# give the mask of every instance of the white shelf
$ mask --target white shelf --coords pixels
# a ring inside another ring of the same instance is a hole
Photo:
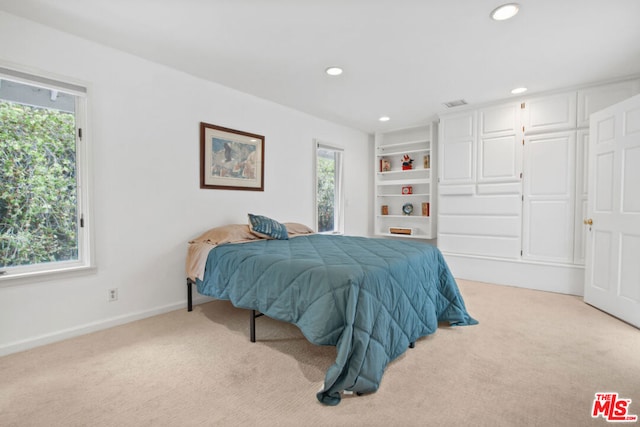
[[[394,180],[390,180],[380,181],[376,184],[379,186],[400,185],[417,184],[421,184],[425,183],[427,184],[431,182],[430,178],[421,179],[417,178],[416,179]]]
[[[423,172],[422,173],[431,171],[431,168],[413,168],[415,169],[399,170],[381,171],[377,172],[378,174],[382,176],[394,174],[415,174],[419,172]]]
[[[430,152],[430,148],[413,149],[409,150],[403,150],[384,152],[385,153],[380,152],[380,151],[384,151],[379,148],[379,152],[376,156],[381,157],[383,157],[392,155],[403,154],[409,154],[425,152]]]
[[[376,233],[377,236],[392,237],[397,237],[415,239],[431,239],[434,237],[428,237],[428,236],[424,234],[406,235],[402,234],[384,233]]]
[[[420,144],[427,144],[431,141],[428,139],[417,139],[419,140],[414,140],[401,142],[397,143],[383,145],[379,145],[377,148],[382,151],[385,150],[389,149],[393,149],[409,145]],[[417,150],[420,151],[425,151],[423,150]]]
[[[428,193],[423,193],[403,194],[382,194],[380,193],[375,196],[380,197],[428,197],[431,195]]]
[[[394,215],[388,214],[390,215],[376,215],[380,218],[393,218],[412,219],[430,219],[431,217],[432,216],[420,215]]]

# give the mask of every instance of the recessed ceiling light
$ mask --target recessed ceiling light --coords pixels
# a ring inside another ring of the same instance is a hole
[[[511,91],[512,94],[518,94],[526,92],[528,89],[525,87],[519,87],[512,90]]]
[[[383,116],[379,118],[379,121],[384,122],[391,120],[389,119],[391,118],[387,116]]]
[[[343,73],[343,69],[339,67],[333,66],[332,67],[328,67],[325,71],[328,75],[335,76],[341,75]]]
[[[499,21],[506,20],[511,18],[517,14],[519,10],[519,5],[515,3],[508,3],[510,4],[505,4],[498,7],[492,11],[490,15],[493,20]]]

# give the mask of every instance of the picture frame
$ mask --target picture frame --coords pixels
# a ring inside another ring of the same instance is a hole
[[[211,189],[264,191],[264,170],[265,136],[201,122],[200,127],[200,189]]]

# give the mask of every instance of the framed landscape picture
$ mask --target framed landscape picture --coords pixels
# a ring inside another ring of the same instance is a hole
[[[265,140],[264,136],[236,130],[201,122],[200,127],[200,188],[211,189],[264,191],[264,146]]]

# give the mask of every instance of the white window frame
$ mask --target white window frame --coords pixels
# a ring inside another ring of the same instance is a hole
[[[314,221],[316,232],[318,225],[318,172],[317,168],[318,162],[318,149],[332,150],[339,154],[336,167],[336,172],[334,216],[334,230],[329,232],[322,232],[322,234],[343,234],[344,232],[344,169],[344,160],[345,152],[344,148],[315,139],[314,144]]]
[[[0,80],[12,81],[70,94],[75,97],[76,145],[76,161],[77,217],[79,222],[77,234],[78,250],[78,260],[65,261],[10,267],[0,267],[0,287],[16,285],[30,282],[87,273],[95,269],[92,211],[90,201],[90,181],[91,157],[90,153],[89,134],[87,123],[88,112],[87,87],[35,74],[5,67],[0,64]]]

